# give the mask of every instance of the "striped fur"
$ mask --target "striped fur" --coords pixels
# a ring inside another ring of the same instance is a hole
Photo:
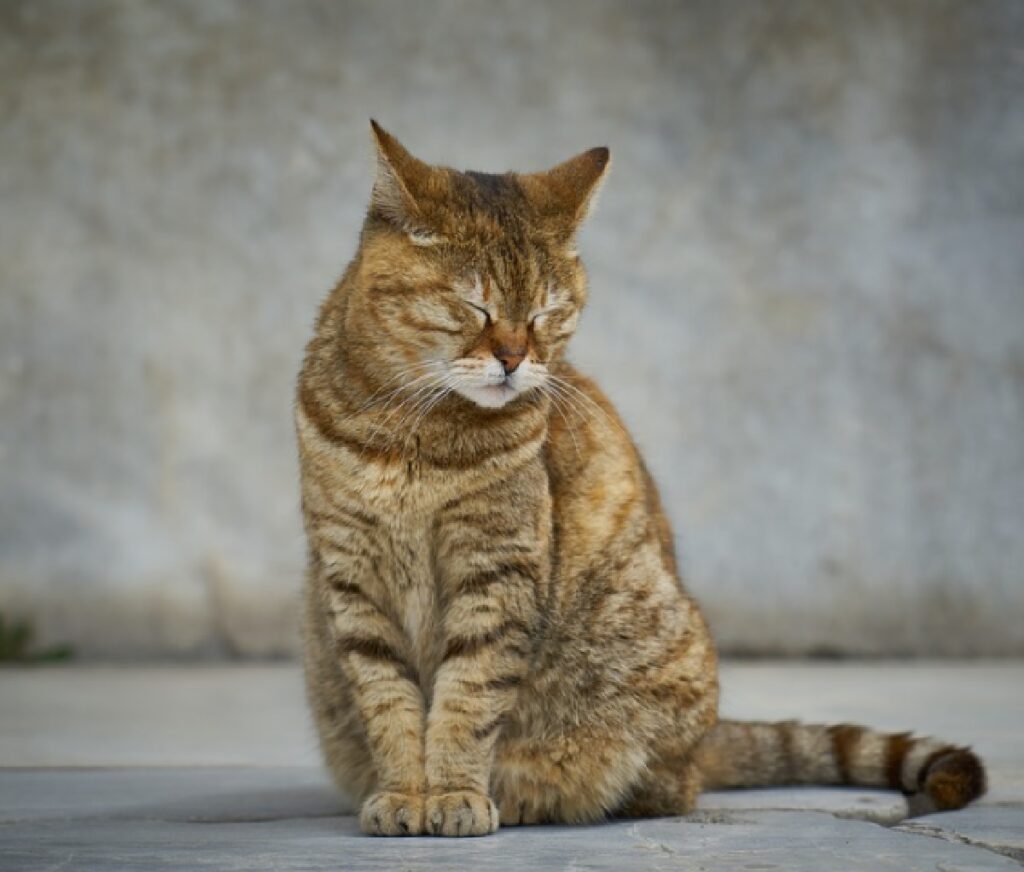
[[[594,384],[574,370],[561,356],[586,299],[586,278],[572,241],[607,167],[607,150],[594,149],[544,174],[469,175],[423,164],[375,126],[380,167],[357,255],[320,312],[299,380],[296,407],[304,517],[309,546],[305,626],[306,685],[327,765],[340,786],[362,802],[361,825],[369,834],[479,835],[505,824],[594,821],[609,815],[676,814],[690,809],[701,786],[812,782],[880,784],[928,794],[938,807],[958,807],[983,790],[984,773],[970,752],[926,740],[881,736],[854,727],[716,724],[718,691],[715,648],[700,612],[679,581],[670,530],[653,482],[615,411]]]
[[[697,748],[696,758],[705,789],[795,784],[856,785],[898,790],[909,796],[920,794],[915,811],[958,809],[984,793],[986,784],[985,770],[971,750],[938,740],[903,733],[885,734],[855,724],[809,725],[792,721],[761,723],[721,720]]]

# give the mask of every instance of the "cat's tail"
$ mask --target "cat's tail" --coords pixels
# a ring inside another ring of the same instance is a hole
[[[853,724],[812,725],[790,720],[776,723],[721,720],[698,747],[696,759],[705,789],[803,784],[852,785],[888,788],[904,792],[921,811],[959,809],[986,792],[986,774],[981,760],[969,749],[931,738],[915,738],[909,733],[886,734]]]

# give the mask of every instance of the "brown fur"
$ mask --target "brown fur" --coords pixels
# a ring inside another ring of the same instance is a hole
[[[362,801],[361,824],[367,833],[470,835],[493,832],[499,824],[592,821],[610,815],[658,815],[688,812],[702,786],[809,782],[873,784],[929,793],[939,808],[959,807],[984,790],[984,771],[970,751],[902,735],[883,737],[861,728],[723,722],[716,727],[718,691],[715,651],[703,617],[678,580],[671,533],[654,484],[611,404],[561,356],[586,298],[586,278],[572,241],[608,164],[607,149],[593,149],[545,174],[492,176],[427,166],[375,124],[379,171],[356,258],[322,307],[300,377],[296,411],[309,557],[305,643],[308,692],[328,767],[340,785]]]

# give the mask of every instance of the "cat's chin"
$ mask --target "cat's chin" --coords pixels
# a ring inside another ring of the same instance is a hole
[[[491,409],[501,408],[518,396],[519,392],[506,384],[484,386],[459,386],[456,390],[460,395],[481,407]]]

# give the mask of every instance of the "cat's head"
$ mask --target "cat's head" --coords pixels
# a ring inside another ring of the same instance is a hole
[[[360,356],[368,356],[379,379],[425,392],[447,388],[483,408],[499,408],[545,385],[549,366],[561,354],[575,327],[586,298],[586,276],[574,246],[575,233],[588,212],[610,159],[607,148],[594,148],[544,173],[491,175],[429,165],[414,157],[393,137],[372,121],[377,153],[377,173],[356,264],[356,280],[346,319],[346,338],[357,343]]]

